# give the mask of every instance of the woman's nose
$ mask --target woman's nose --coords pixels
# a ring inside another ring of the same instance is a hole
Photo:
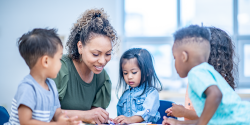
[[[98,59],[98,63],[102,64],[100,65],[105,65],[106,62],[105,57],[101,57]]]

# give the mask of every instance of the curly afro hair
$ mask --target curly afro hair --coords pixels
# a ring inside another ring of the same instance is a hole
[[[68,55],[71,59],[75,60],[79,60],[80,54],[78,53],[78,49],[77,45],[78,41],[81,41],[83,45],[87,45],[86,44],[93,36],[100,35],[109,37],[111,41],[113,47],[117,45],[117,42],[118,38],[115,30],[111,25],[108,19],[108,15],[105,13],[103,9],[89,9],[91,10],[86,10],[80,17],[74,25],[71,30],[71,33],[68,40],[66,44],[66,48],[68,51]]]
[[[234,61],[235,53],[234,49],[235,47],[229,35],[224,31],[218,28],[213,27],[209,27],[211,34],[211,38],[210,42],[211,46],[210,51],[211,49],[209,58],[208,63],[214,67],[216,71],[218,71],[225,79],[232,88],[235,89],[236,85],[235,80],[237,77],[238,71],[237,67],[237,63]]]

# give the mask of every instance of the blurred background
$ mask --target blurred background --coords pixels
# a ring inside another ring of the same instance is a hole
[[[11,101],[15,94],[18,84],[29,72],[29,68],[19,54],[16,42],[21,35],[34,28],[57,28],[64,45],[66,44],[71,28],[78,18],[85,10],[93,8],[104,8],[110,17],[111,24],[115,28],[120,39],[120,45],[118,49],[112,57],[112,59],[105,68],[111,78],[112,84],[112,101],[107,109],[111,118],[116,117],[116,109],[117,99],[115,93],[115,88],[118,81],[118,65],[121,54],[126,50],[133,47],[140,47],[148,49],[154,57],[155,63],[155,67],[157,74],[163,85],[164,90],[160,92],[160,98],[164,100],[169,100],[184,105],[184,96],[188,79],[181,79],[176,72],[174,65],[174,60],[172,55],[173,33],[178,29],[193,24],[208,26],[214,26],[225,30],[232,38],[235,44],[238,60],[238,69],[239,75],[237,81],[237,87],[236,91],[242,99],[250,101],[250,0],[159,0],[73,0],[69,1],[63,0],[45,0],[41,1],[35,0],[1,0],[0,3],[0,83],[0,105],[5,107],[10,112]],[[65,48],[63,53],[67,54]]]

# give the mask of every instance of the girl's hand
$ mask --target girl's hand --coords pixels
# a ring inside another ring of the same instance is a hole
[[[186,112],[186,108],[182,105],[178,105],[173,103],[171,109],[171,115],[177,117],[184,117]]]
[[[125,124],[130,124],[131,123],[130,118],[131,117],[127,117],[125,116],[121,115],[112,120],[115,122],[113,123],[120,124],[118,123],[122,124],[127,123]]]
[[[112,124],[116,123],[114,121],[114,119],[110,118],[109,118],[109,122],[107,123]]]
[[[168,118],[165,116],[163,116],[163,120],[164,119],[162,123],[162,125],[177,125],[178,120],[172,118]]]

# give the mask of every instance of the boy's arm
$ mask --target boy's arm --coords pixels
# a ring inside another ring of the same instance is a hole
[[[217,85],[213,85],[209,87],[205,90],[206,99],[204,108],[200,118],[198,122],[199,125],[204,125],[202,124],[206,125],[212,117],[216,111],[218,107],[221,102],[222,98],[222,94],[220,90]]]
[[[52,119],[52,121],[58,121],[59,117],[62,115],[62,111],[61,108],[57,108],[57,109]]]
[[[43,122],[38,120],[32,119],[32,110],[28,107],[24,105],[21,104],[18,109],[18,113],[19,119],[21,125],[35,125],[33,124],[40,125],[56,125],[56,123],[54,122],[46,123],[48,122]]]
[[[197,123],[199,125],[207,125],[207,124],[210,120],[216,111],[222,99],[222,94],[218,87],[215,85],[211,85],[213,86],[209,86],[205,91],[206,99],[204,108],[200,118],[197,120],[179,121],[172,119],[164,118],[163,125],[170,124],[188,124],[195,124]]]
[[[195,111],[187,109],[185,109],[184,117],[191,120],[195,120],[199,119],[199,118],[196,113]]]
[[[77,117],[70,118],[66,118],[66,114],[64,113],[63,115],[60,108],[58,108],[56,112],[52,121],[48,123],[46,122],[41,121],[33,119],[32,118],[32,110],[28,107],[24,105],[21,104],[18,109],[18,113],[19,119],[21,125],[35,125],[33,124],[38,125],[66,125],[70,124],[75,125],[79,124],[81,122],[76,121]],[[53,121],[55,120],[56,122]]]

